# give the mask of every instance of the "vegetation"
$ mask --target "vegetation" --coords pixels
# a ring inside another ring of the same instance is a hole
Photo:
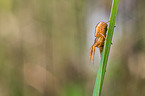
[[[102,55],[100,63],[98,72],[95,85],[94,89],[93,96],[100,96],[102,87],[105,74],[106,70],[107,63],[110,49],[112,38],[115,24],[117,12],[118,8],[119,0],[113,0],[111,13],[110,18],[109,26],[107,35],[107,39],[104,46]]]

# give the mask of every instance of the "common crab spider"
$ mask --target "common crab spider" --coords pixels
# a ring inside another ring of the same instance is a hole
[[[107,24],[109,21],[105,22],[100,22],[96,25],[95,32],[95,37],[96,37],[93,45],[91,46],[90,51],[89,59],[89,63],[90,65],[91,55],[92,57],[93,65],[94,63],[94,57],[95,51],[95,47],[98,47],[100,49],[100,53],[102,56],[102,53],[104,45],[104,41],[107,40],[106,37],[107,27],[108,25]]]

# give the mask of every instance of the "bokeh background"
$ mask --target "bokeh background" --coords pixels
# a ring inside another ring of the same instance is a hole
[[[89,64],[88,60],[89,54],[89,50],[95,39],[94,35],[95,29],[96,24],[101,21],[109,21],[110,12],[112,3],[112,0],[0,0],[0,96],[91,96],[93,92],[94,85],[97,74],[100,58],[100,54],[98,49],[96,48],[95,60],[95,64]],[[145,26],[145,0],[120,0],[118,12],[116,22],[116,26],[114,30],[113,39],[107,67],[102,92],[102,96],[145,96]]]

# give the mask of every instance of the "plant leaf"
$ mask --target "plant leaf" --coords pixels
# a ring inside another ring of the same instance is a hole
[[[105,42],[104,49],[103,47],[103,52],[101,57],[101,61],[100,62],[98,71],[96,80],[93,93],[93,96],[100,96],[102,88],[104,78],[106,70],[106,67],[108,59],[110,49],[113,33],[115,24],[117,12],[118,8],[119,0],[113,0],[111,13],[110,17],[109,28],[108,26],[107,38],[106,36],[107,40]]]

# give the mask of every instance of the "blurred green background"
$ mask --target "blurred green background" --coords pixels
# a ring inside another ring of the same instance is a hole
[[[100,59],[100,55],[99,51],[96,47],[95,64],[89,64],[88,60],[90,47],[94,42],[95,36],[94,38],[95,27],[98,22],[103,21],[108,21],[109,19],[112,1],[113,0],[0,0],[0,96],[92,96],[95,81]],[[102,96],[145,96],[145,26],[145,0],[120,0],[119,7],[113,39],[110,54],[103,86]]]

